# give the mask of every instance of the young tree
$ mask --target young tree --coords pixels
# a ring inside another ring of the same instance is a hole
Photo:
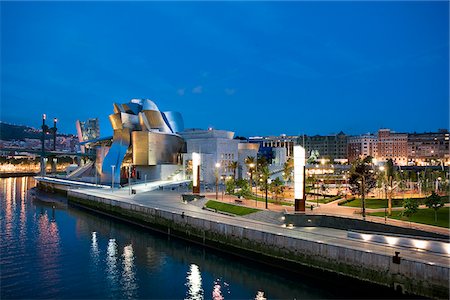
[[[283,179],[287,182],[291,180],[292,176],[292,174],[294,166],[294,162],[292,158],[290,158],[284,163],[283,170]]]
[[[386,178],[388,189],[388,215],[392,215],[392,198],[394,190],[393,188],[394,182],[395,173],[396,173],[393,161],[392,159],[388,159],[386,163]]]
[[[435,224],[437,221],[437,212],[440,208],[444,206],[444,204],[445,204],[443,200],[439,195],[434,192],[432,192],[432,194],[428,197],[426,198],[425,203],[428,208],[432,208],[434,210],[435,214]]]
[[[233,179],[236,180],[236,173],[239,166],[239,163],[236,161],[234,161],[230,163],[229,167],[232,169],[233,173]]]
[[[374,188],[376,184],[376,180],[373,171],[372,161],[372,157],[369,156],[363,159],[359,159],[354,162],[350,171],[349,183],[349,187],[352,194],[361,196],[362,206],[362,215],[365,220],[365,196]]]
[[[236,181],[236,186],[240,189],[238,193],[237,192],[237,196],[240,196],[245,197],[250,195],[251,193],[249,185],[247,180],[242,179],[240,179]]]
[[[418,202],[414,199],[410,199],[412,198],[404,200],[404,201],[403,205],[404,209],[401,214],[401,215],[407,217],[409,220],[410,218],[410,217],[418,211],[418,206],[419,206]]]
[[[229,194],[233,194],[236,187],[236,184],[234,179],[231,179],[227,180],[225,184],[226,184],[226,193]]]
[[[250,192],[252,191],[253,183],[253,173],[255,169],[257,160],[254,156],[249,156],[245,159],[245,163],[250,174],[249,179]]]
[[[278,176],[273,182],[272,180],[271,187],[271,192],[275,194],[275,198],[277,202],[279,199],[279,195],[283,193],[284,189],[283,183],[281,179]]]

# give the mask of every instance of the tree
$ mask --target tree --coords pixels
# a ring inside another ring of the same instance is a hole
[[[352,194],[361,196],[362,208],[362,215],[365,220],[365,196],[374,188],[376,184],[376,180],[373,172],[372,161],[372,157],[368,156],[367,158],[361,159],[356,160],[353,164],[350,171],[349,183],[349,187]]]
[[[234,179],[231,179],[227,180],[225,184],[226,184],[226,193],[229,194],[233,194],[236,187],[236,183]]]
[[[404,209],[401,214],[401,215],[407,217],[409,220],[411,216],[417,212],[419,206],[418,202],[414,199],[410,198],[411,199],[405,199],[403,205]]]
[[[292,158],[290,158],[284,163],[283,170],[283,179],[286,181],[291,181],[292,179],[292,174],[294,166],[294,162]]]
[[[236,181],[236,185],[239,189],[237,196],[240,196],[245,197],[250,195],[251,194],[249,185],[247,181],[243,179],[240,179]]]
[[[284,189],[283,183],[281,179],[278,177],[273,181],[272,182],[270,186],[271,190],[271,192],[275,194],[275,199],[277,200],[279,199],[278,196],[283,193]]]
[[[434,192],[432,192],[432,194],[428,197],[426,198],[425,203],[428,208],[432,208],[434,210],[435,214],[435,224],[437,221],[437,212],[440,208],[444,206],[444,204],[445,204],[443,200],[439,195]]]
[[[233,173],[233,179],[236,180],[236,172],[239,166],[239,163],[236,161],[234,161],[230,163],[229,167],[232,169]]]
[[[249,179],[250,189],[252,189],[253,183],[253,172],[256,165],[256,158],[252,156],[248,156],[245,160],[245,163],[247,166],[248,171],[249,169],[250,175]]]
[[[386,183],[388,187],[388,211],[388,215],[392,215],[392,198],[394,190],[393,187],[393,183],[395,175],[395,168],[392,159],[388,159],[386,163],[386,178],[387,182]]]

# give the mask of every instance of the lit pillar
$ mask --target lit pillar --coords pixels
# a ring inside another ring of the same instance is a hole
[[[192,157],[193,177],[193,191],[191,191],[195,194],[199,194],[200,192],[200,162],[201,158],[199,153],[194,153],[196,152],[192,153]]]
[[[305,194],[305,150],[302,146],[296,145],[298,146],[294,146],[294,187],[295,209],[296,212],[305,212],[305,203],[306,199]]]

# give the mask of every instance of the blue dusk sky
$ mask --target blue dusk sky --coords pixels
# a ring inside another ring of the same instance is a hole
[[[274,2],[7,2],[1,1],[1,121],[39,127],[41,113],[58,118],[60,131],[75,134],[75,120],[99,117],[102,136],[113,134],[107,116],[113,112],[112,102],[124,103],[133,98],[150,98],[164,111],[175,110],[183,114],[185,127],[226,129],[242,136],[292,134],[329,134],[343,131],[349,135],[376,131],[381,127],[400,132],[425,132],[449,127],[449,3],[445,1],[419,1]]]

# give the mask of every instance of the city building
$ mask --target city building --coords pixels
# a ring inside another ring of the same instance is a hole
[[[377,149],[378,139],[376,135],[368,133],[369,134],[365,134],[357,136],[352,136],[348,137],[348,162],[350,163],[360,158],[364,158],[368,156],[377,157]]]
[[[78,138],[79,142],[82,143],[87,141],[94,140],[100,137],[100,130],[98,118],[92,118],[85,121],[76,120],[76,126]],[[81,146],[81,152],[85,154],[86,148],[87,146]]]
[[[314,152],[319,152],[319,158],[329,159],[331,163],[335,160],[346,160],[348,155],[347,154],[347,146],[348,136],[341,131],[341,132],[335,135],[327,135],[323,136],[319,135],[311,136],[306,136],[308,135],[298,137],[298,144],[304,147],[308,157]]]
[[[449,148],[449,131],[446,129],[441,129],[437,132],[423,133],[412,133],[408,134],[407,144],[408,164],[413,165],[418,165],[441,164],[439,163],[449,164],[450,155]]]
[[[258,143],[260,146],[261,151],[266,148],[278,148],[282,147],[286,149],[286,158],[293,158],[293,147],[297,144],[298,136],[288,136],[285,134],[279,136],[275,136],[259,137],[261,136],[253,137],[249,137],[249,143]]]
[[[394,164],[399,165],[406,165],[408,156],[408,147],[407,149],[408,141],[408,133],[398,133],[394,132],[389,129],[379,129],[377,137],[377,152],[376,159],[381,161],[385,161],[389,159],[393,160]]]
[[[242,174],[246,174],[245,157],[252,156],[256,157],[258,150],[258,145],[251,144],[241,140],[234,139],[234,132],[209,128],[208,130],[198,129],[188,129],[179,134],[184,138],[186,145],[186,153],[182,155],[188,179],[191,173],[190,166],[193,152],[200,153],[201,158],[200,171],[201,176],[200,180],[206,183],[214,183],[217,175],[220,180],[232,176]],[[238,169],[235,171],[232,166],[233,162],[238,162]]]
[[[253,143],[242,141],[238,144],[238,168],[237,177],[240,178],[248,178],[249,169],[245,161],[247,157],[253,157],[257,158],[260,150],[260,145],[257,143]]]

